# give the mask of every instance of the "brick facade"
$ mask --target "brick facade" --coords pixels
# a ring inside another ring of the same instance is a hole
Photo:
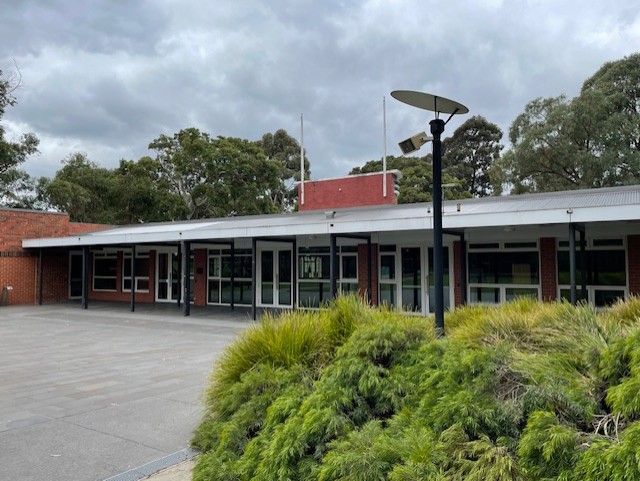
[[[34,251],[27,251],[22,248],[22,240],[32,238],[61,237],[103,229],[110,226],[94,224],[71,223],[67,214],[19,209],[0,209],[0,294],[5,287],[13,288],[8,292],[8,304],[34,304],[38,298],[38,253]],[[44,251],[42,262],[44,275],[43,284],[43,300],[49,302],[64,300],[68,298],[68,254],[63,251]]]
[[[198,306],[205,306],[207,303],[207,285],[208,265],[207,249],[198,249],[194,251],[194,304]]]
[[[358,244],[358,285],[359,295],[366,299],[369,288],[368,275],[368,267],[367,244]],[[372,258],[371,267],[371,286],[372,290],[371,295],[371,301],[372,305],[378,305],[378,244],[372,244],[371,247]]]
[[[453,278],[455,279],[454,286],[454,306],[456,307],[461,306],[463,302],[463,298],[461,278],[460,274],[462,269],[461,256],[461,250],[460,252],[461,245],[461,241],[454,241],[453,246]]]
[[[341,178],[304,182],[304,204],[299,204],[298,209],[303,211],[342,208],[364,206],[397,204],[397,196],[394,189],[394,184],[398,174],[394,171],[389,171],[387,175],[387,196],[383,197],[383,173],[357,175]],[[301,199],[301,185],[298,184],[298,198]]]
[[[556,245],[556,239],[551,237],[539,238],[540,266],[541,299],[546,302],[558,300],[557,288]]]

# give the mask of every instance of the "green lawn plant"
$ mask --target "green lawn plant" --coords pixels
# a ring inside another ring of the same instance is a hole
[[[253,325],[227,349],[214,370],[205,397],[205,414],[192,443],[201,450],[193,475],[198,481],[640,481],[640,299],[634,298],[598,312],[592,306],[537,302],[523,298],[501,306],[466,306],[445,314],[446,337],[435,338],[432,319],[398,313],[385,307],[372,309],[354,296],[339,298],[320,311],[291,311]]]

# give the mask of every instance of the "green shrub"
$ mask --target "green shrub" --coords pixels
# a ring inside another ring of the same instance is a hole
[[[194,480],[281,481],[385,480],[394,481],[619,481],[640,479],[640,325],[640,300],[633,298],[600,313],[585,305],[540,303],[523,298],[501,306],[467,306],[446,314],[447,338],[435,339],[432,319],[401,314],[386,308],[372,309],[353,296],[340,298],[319,312],[288,312],[277,318],[268,317],[251,328],[228,349],[219,362],[206,392],[204,417],[193,441],[203,451],[194,470]]]

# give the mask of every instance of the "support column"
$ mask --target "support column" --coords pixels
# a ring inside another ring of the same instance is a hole
[[[131,256],[132,254],[131,263],[131,289],[130,308],[131,312],[135,312],[135,294],[136,288],[135,290],[136,284],[136,247],[134,243],[131,247]]]
[[[460,250],[460,273],[461,303],[462,305],[466,305],[468,301],[467,296],[467,286],[468,284],[467,279],[468,275],[467,264],[467,256],[466,241],[463,233],[460,238],[459,244]]]
[[[235,307],[235,242],[233,239],[230,244],[230,261],[231,265],[230,280],[231,292],[230,307],[233,311]]]
[[[577,303],[576,280],[576,264],[575,241],[575,225],[570,223],[569,226],[569,260],[570,282],[570,300],[571,304],[576,305]]]
[[[82,302],[81,304],[83,309],[88,309],[88,303],[89,281],[89,247],[84,245],[82,259],[83,257],[82,268]]]
[[[257,287],[256,283],[257,279],[257,268],[256,270],[257,263],[256,259],[257,253],[257,241],[255,237],[252,240],[252,319],[255,321],[257,317],[257,309],[256,305],[257,297]]]
[[[39,249],[38,254],[38,305],[43,305],[43,282],[44,278],[43,273],[43,249]]]
[[[177,256],[180,262],[180,282],[182,282],[182,276],[184,261],[183,263],[182,248],[182,241],[178,245],[178,252]],[[171,275],[171,279],[173,283],[173,253],[167,257],[169,257],[169,263],[168,268]],[[179,307],[181,306],[182,292],[182,286],[179,286],[178,290],[177,301],[177,306]],[[170,294],[172,290],[171,283],[168,287]]]
[[[443,274],[443,242],[442,219],[442,165],[441,135],[444,131],[445,122],[441,119],[435,119],[430,122],[430,130],[433,137],[433,158],[432,162],[433,182],[433,220],[434,224],[433,233],[434,255],[434,286],[435,288],[434,299],[435,329],[437,338],[445,335],[444,315]]]
[[[581,298],[586,301],[588,298],[587,290],[586,286],[587,282],[586,256],[586,251],[585,246],[586,242],[585,235],[585,231],[583,226],[579,227],[580,239],[581,265]]]
[[[297,279],[298,270],[297,242],[295,238],[292,242],[292,295],[292,306],[294,309],[298,307],[297,302],[297,294],[298,278]]]
[[[335,234],[331,234],[330,237],[330,291],[331,299],[335,299],[337,295],[337,278],[339,271],[338,261],[337,242],[337,238]]]
[[[367,297],[369,305],[373,304],[372,303],[372,261],[373,263],[372,256],[372,250],[371,235],[367,239],[367,275],[368,289],[368,293]]]

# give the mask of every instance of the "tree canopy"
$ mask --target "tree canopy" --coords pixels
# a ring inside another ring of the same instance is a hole
[[[563,96],[536,99],[527,104],[523,113],[516,118],[510,128],[509,136],[512,147],[505,155],[502,163],[508,183],[512,185],[515,193],[613,186],[640,183],[640,54],[635,54],[617,61],[604,64],[596,73],[585,81],[579,95],[571,100]]]
[[[29,155],[36,153],[39,141],[35,135],[31,133],[24,134],[17,140],[9,140],[5,138],[5,127],[0,123],[0,204],[12,207],[29,207],[33,205],[34,199],[31,195],[33,186],[32,181],[27,173],[19,167],[24,163]],[[13,94],[20,87],[20,78],[4,75],[0,69],[0,122],[6,109],[16,104],[16,100]]]
[[[451,137],[443,140],[443,195],[445,199],[456,199],[477,196],[484,196],[501,193],[501,180],[499,167],[494,170],[494,162],[500,158],[502,132],[499,127],[480,116],[474,116],[457,128]],[[387,168],[401,171],[402,175],[399,184],[400,189],[398,203],[428,202],[432,200],[432,153],[421,157],[387,156]],[[382,171],[382,160],[373,160],[351,170],[350,175]]]
[[[483,116],[473,116],[456,129],[451,137],[447,138],[443,141],[443,169],[461,184],[462,190],[473,196],[480,197],[501,193],[500,182],[496,183],[492,175],[494,162],[500,158],[500,153],[503,147],[501,141],[503,133],[497,125],[489,122]]]

